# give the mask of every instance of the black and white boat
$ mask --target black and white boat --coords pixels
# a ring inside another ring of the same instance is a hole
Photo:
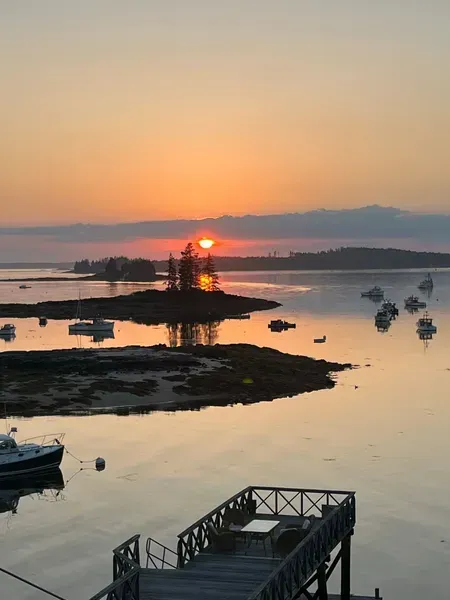
[[[0,478],[16,476],[32,473],[42,472],[58,468],[62,460],[64,451],[64,446],[62,442],[65,434],[51,434],[37,438],[31,438],[20,443],[17,443],[14,437],[15,427],[7,434],[0,434]]]

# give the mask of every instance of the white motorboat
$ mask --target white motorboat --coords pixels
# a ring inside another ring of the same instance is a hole
[[[78,302],[76,319],[75,323],[69,325],[69,333],[89,333],[112,332],[114,328],[114,321],[107,321],[100,317],[95,317],[90,320],[82,320],[81,315],[82,306],[81,305],[81,297]]]
[[[16,328],[14,324],[6,324],[1,327],[0,328],[0,336],[5,337],[10,337],[15,336],[16,330]]]
[[[361,292],[361,297],[378,298],[383,298],[384,296],[384,291],[381,287],[377,286],[374,286],[374,287],[367,291]]]
[[[12,428],[9,434],[0,434],[0,478],[15,476],[31,473],[50,470],[58,468],[62,460],[64,451],[64,446],[62,442],[65,434],[51,434],[37,438],[31,438],[18,444],[14,438],[15,428]],[[40,444],[35,442],[40,440]]]
[[[428,312],[425,312],[422,318],[417,321],[417,333],[437,333],[437,327],[433,323],[433,319],[429,316]]]
[[[69,333],[77,333],[81,334],[88,333],[92,334],[95,333],[105,333],[112,332],[114,328],[115,323],[112,321],[107,321],[100,317],[96,317],[91,320],[83,321],[79,321],[73,324],[69,325]]]
[[[414,309],[426,308],[427,304],[423,301],[420,301],[418,297],[413,295],[412,295],[405,299],[405,308]]]
[[[432,290],[434,286],[434,283],[432,278],[431,277],[430,273],[428,273],[426,278],[422,281],[420,283],[417,287],[421,290]]]

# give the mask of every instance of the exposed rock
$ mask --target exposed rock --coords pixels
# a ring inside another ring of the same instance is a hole
[[[273,349],[243,344],[231,345],[168,347],[162,346],[89,350],[63,350],[28,352],[9,352],[0,354],[0,371],[3,375],[2,398],[7,404],[7,412],[12,415],[66,414],[84,409],[101,409],[111,412],[191,409],[211,405],[257,402],[331,387],[335,384],[329,373],[341,371],[352,366],[282,353]]]

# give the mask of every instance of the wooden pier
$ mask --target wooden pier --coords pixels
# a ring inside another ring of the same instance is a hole
[[[351,541],[356,521],[355,492],[249,486],[217,507],[178,535],[176,547],[172,550],[149,538],[145,545],[145,555],[141,557],[140,536],[136,535],[113,551],[113,582],[90,600],[349,600],[370,600],[381,598],[377,589],[372,597],[356,597],[351,594],[350,574],[351,560]],[[328,594],[328,579],[339,568],[340,574],[339,595]],[[229,520],[233,518],[243,520],[239,526]]]

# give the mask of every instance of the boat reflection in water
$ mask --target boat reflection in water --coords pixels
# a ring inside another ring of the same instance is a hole
[[[100,344],[106,339],[115,339],[114,331],[85,332],[75,331],[69,331],[69,336],[76,336],[80,346],[81,344],[81,339],[86,337],[90,338],[91,342]]]
[[[391,322],[389,321],[375,321],[375,325],[378,332],[383,333],[387,333],[391,325]]]
[[[0,513],[10,513],[13,515],[17,513],[20,499],[26,496],[33,496],[53,501],[60,499],[60,493],[64,489],[65,485],[62,473],[60,469],[55,469],[46,473],[24,476],[26,475],[0,479]]]

